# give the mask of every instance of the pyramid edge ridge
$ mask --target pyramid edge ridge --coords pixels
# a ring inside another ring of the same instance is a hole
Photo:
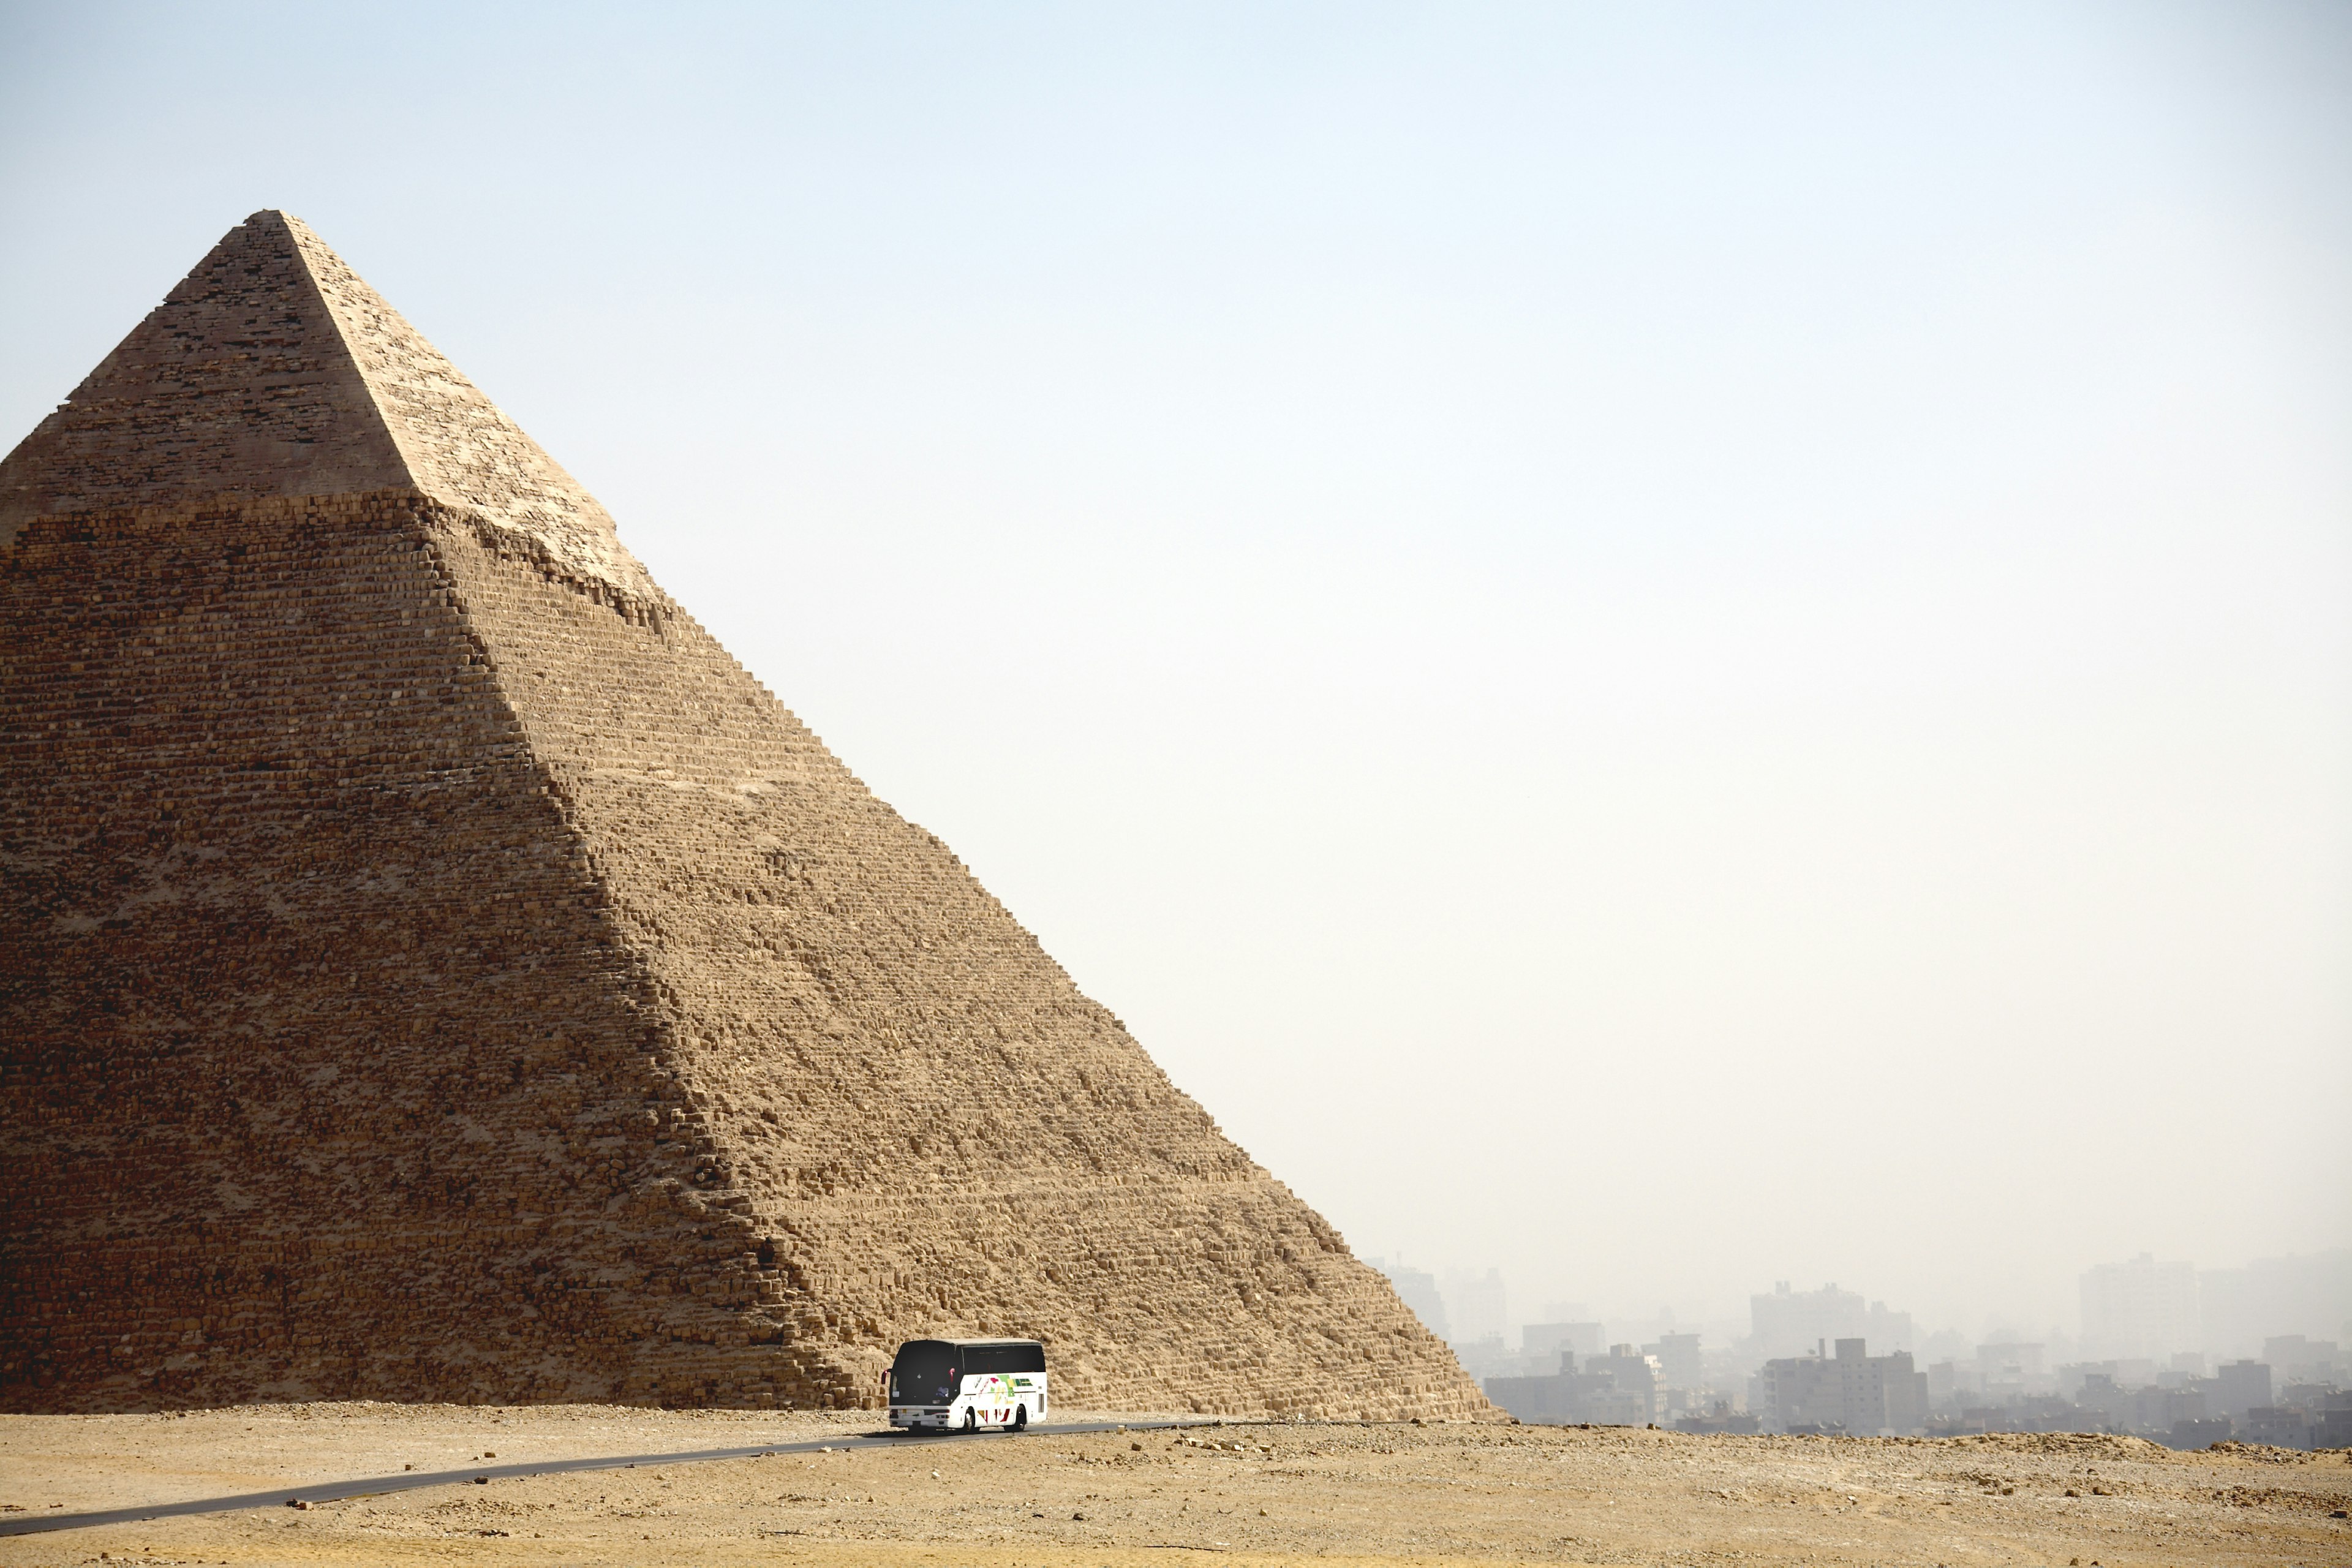
[[[331,251],[311,227],[296,216],[281,209],[265,208],[247,217],[246,225],[270,218],[288,236],[296,262],[317,300],[320,311],[335,335],[378,424],[382,426],[408,487],[421,495],[430,494],[421,480],[417,463],[403,436],[401,426],[383,400],[362,360],[360,352],[312,258],[312,247]]]
[[[664,596],[649,573],[620,539],[617,520],[592,491],[312,227],[294,215],[277,212],[417,489],[469,518],[487,544],[528,558],[576,582],[592,583],[640,609],[660,605]],[[436,432],[416,427],[430,405],[445,427]],[[493,452],[479,438],[485,430],[494,433]]]

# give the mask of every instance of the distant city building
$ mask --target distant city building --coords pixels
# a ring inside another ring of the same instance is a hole
[[[2202,1327],[2199,1347],[2220,1357],[2246,1357],[2255,1354],[2268,1337],[2301,1334],[2319,1338],[2339,1337],[2352,1331],[2352,1248],[2339,1248],[2321,1253],[2256,1260],[2242,1268],[2202,1270],[2199,1276]]]
[[[1865,1336],[1874,1343],[1881,1344],[1887,1352],[1916,1351],[1919,1342],[1911,1313],[1890,1310],[1884,1301],[1870,1302],[1865,1323]]]
[[[2243,1417],[2251,1408],[2272,1405],[2272,1367],[2260,1362],[2242,1360],[2223,1363],[2213,1377],[2216,1413],[2236,1420]]]
[[[1643,1352],[1654,1359],[1659,1369],[1661,1386],[1685,1391],[1704,1387],[1706,1382],[1704,1358],[1700,1346],[1701,1335],[1694,1333],[1665,1333],[1654,1343],[1643,1345]]]
[[[1533,1375],[1493,1376],[1483,1379],[1481,1386],[1488,1400],[1524,1424],[1562,1426],[1581,1423],[1583,1407],[1573,1374],[1564,1365],[1573,1357],[1565,1357],[1561,1373]]]
[[[1528,1369],[1520,1357],[1509,1352],[1500,1335],[1487,1334],[1474,1340],[1456,1340],[1449,1342],[1462,1369],[1475,1380],[1482,1381],[1489,1377],[1523,1374]]]
[[[2158,1376],[2156,1362],[2147,1358],[2119,1358],[2106,1361],[2071,1363],[2057,1368],[2056,1388],[2063,1396],[2074,1397],[2077,1390],[2092,1378],[2104,1377],[2113,1387],[2130,1389],[2157,1384]]]
[[[1573,1352],[1563,1352],[1559,1372],[1546,1376],[1487,1377],[1483,1385],[1488,1398],[1524,1423],[1558,1425],[1647,1426],[1657,1415],[1657,1366],[1629,1344],[1618,1344],[1606,1355],[1587,1358],[1580,1367]]]
[[[2352,1448],[2352,1392],[2337,1392],[2323,1396],[2320,1409],[2316,1412],[2313,1446],[2316,1448]]]
[[[2253,1406],[2232,1424],[2237,1440],[2276,1447],[2308,1450],[2314,1446],[2315,1422],[2312,1411],[2299,1406]]]
[[[1841,1289],[1833,1283],[1813,1291],[1793,1291],[1788,1281],[1779,1281],[1772,1294],[1751,1296],[1751,1352],[1761,1357],[1794,1357],[1842,1338],[1869,1338],[1892,1349],[1911,1350],[1916,1342],[1910,1313],[1891,1311],[1883,1301],[1866,1301],[1859,1293]]]
[[[1751,1296],[1752,1351],[1767,1359],[1800,1356],[1827,1342],[1865,1333],[1867,1305],[1859,1294],[1839,1289],[1833,1283],[1813,1291],[1792,1291],[1789,1281],[1778,1281],[1772,1294]]]
[[[2174,1388],[2148,1387],[2132,1391],[2124,1423],[2127,1429],[2147,1434],[2168,1434],[2186,1428],[2194,1429],[2210,1417],[2202,1388]]]
[[[1834,1354],[1770,1359],[1759,1375],[1763,1419],[1767,1429],[1780,1432],[1833,1432],[1857,1436],[1909,1435],[1925,1431],[1928,1413],[1927,1377],[1915,1368],[1908,1352],[1869,1357],[1865,1339],[1848,1338],[1835,1342]]]
[[[2301,1334],[2270,1336],[2263,1341],[2262,1360],[2272,1367],[2276,1377],[2283,1384],[2308,1383],[2313,1384],[2344,1381],[2347,1368],[2336,1341],[2311,1340]]]
[[[2083,1375],[2071,1394],[2077,1411],[2084,1419],[2084,1426],[2117,1431],[2127,1426],[2133,1395],[2108,1373],[2093,1371]]]
[[[2145,1252],[2126,1262],[2097,1265],[2079,1278],[2084,1353],[2093,1357],[2160,1357],[2203,1344],[2198,1277],[2193,1265],[2186,1262],[2159,1262]]]
[[[1505,1285],[1499,1269],[1489,1268],[1483,1277],[1468,1272],[1449,1273],[1444,1290],[1447,1312],[1454,1328],[1453,1339],[1468,1343],[1491,1337],[1499,1342],[1508,1329]]]
[[[1371,1264],[1390,1280],[1400,1300],[1436,1338],[1444,1342],[1452,1340],[1445,1308],[1434,1277],[1426,1271],[1406,1267],[1401,1258],[1392,1266],[1374,1258]]]
[[[2030,1396],[2055,1394],[2056,1377],[2044,1369],[2042,1344],[2002,1342],[1977,1347],[1975,1390],[1990,1402],[2004,1402]]]
[[[1547,1366],[1559,1365],[1559,1355],[1565,1351],[1581,1358],[1601,1354],[1604,1342],[1602,1323],[1595,1321],[1560,1321],[1523,1325],[1522,1332],[1522,1355],[1530,1361],[1540,1359]]]

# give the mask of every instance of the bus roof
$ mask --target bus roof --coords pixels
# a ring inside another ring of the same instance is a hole
[[[936,1343],[946,1343],[961,1346],[980,1347],[988,1346],[1036,1345],[1042,1347],[1044,1342],[1032,1338],[971,1338],[948,1340],[935,1339],[909,1340],[902,1344]]]

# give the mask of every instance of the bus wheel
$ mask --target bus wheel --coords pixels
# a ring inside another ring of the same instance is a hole
[[[1027,1414],[1025,1405],[1016,1405],[1013,1426],[1015,1432],[1025,1430],[1027,1423]]]

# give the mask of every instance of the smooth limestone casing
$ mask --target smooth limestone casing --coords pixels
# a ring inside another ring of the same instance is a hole
[[[643,574],[596,503],[299,223],[265,212],[233,233],[0,468],[0,713],[5,1103],[0,1398],[14,1408],[90,1408],[270,1395],[867,1405],[895,1342],[929,1332],[1041,1335],[1071,1403],[1377,1415],[1487,1413],[1452,1357],[1314,1213],[1230,1142],[937,840],[883,805]]]

